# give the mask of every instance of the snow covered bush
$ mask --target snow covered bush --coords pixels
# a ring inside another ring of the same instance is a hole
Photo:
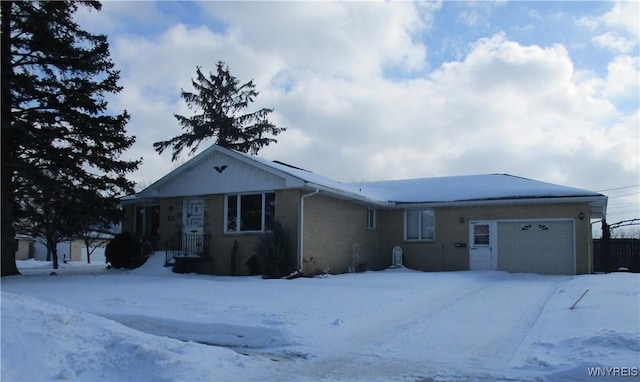
[[[256,243],[254,250],[259,261],[260,269],[263,278],[281,278],[293,273],[294,267],[292,245],[289,234],[279,221],[275,221],[273,230],[263,234]]]
[[[112,267],[117,269],[122,268],[128,268],[133,269],[142,266],[152,251],[149,245],[145,245],[145,243],[135,238],[129,232],[122,232],[114,237],[107,245],[105,249],[105,261],[110,269]]]

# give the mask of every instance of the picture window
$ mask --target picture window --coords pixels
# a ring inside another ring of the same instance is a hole
[[[435,215],[433,209],[411,209],[405,211],[405,240],[417,240],[430,241],[435,239]]]
[[[275,193],[242,194],[227,195],[225,201],[226,205],[225,212],[225,225],[227,233],[250,232],[256,232],[272,230],[274,226],[275,214]]]

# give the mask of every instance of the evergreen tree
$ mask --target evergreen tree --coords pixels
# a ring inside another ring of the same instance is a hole
[[[2,19],[1,63],[2,79],[2,179],[2,275],[18,274],[15,262],[14,223],[26,224],[45,236],[49,245],[72,234],[73,216],[87,206],[103,206],[109,211],[117,201],[116,197],[133,191],[133,185],[125,176],[139,166],[140,160],[129,161],[120,159],[122,153],[133,145],[135,138],[127,135],[125,127],[129,117],[126,111],[115,116],[107,112],[106,94],[119,92],[119,72],[113,68],[106,36],[92,34],[82,30],[73,20],[72,16],[81,5],[100,11],[101,3],[94,1],[77,2],[73,1],[1,1]],[[103,210],[91,213],[103,214]]]
[[[214,137],[217,145],[243,152],[250,152],[255,155],[262,147],[278,141],[270,136],[276,136],[287,128],[276,126],[268,120],[268,116],[274,109],[265,108],[245,114],[239,114],[251,104],[259,93],[255,89],[253,81],[240,85],[236,77],[231,75],[227,66],[221,61],[216,64],[217,74],[209,73],[209,79],[202,72],[199,66],[196,71],[197,75],[192,82],[195,92],[181,91],[181,96],[195,114],[189,117],[174,114],[180,126],[186,132],[169,140],[154,143],[154,147],[160,154],[169,146],[173,146],[172,160],[176,161],[183,148],[191,148],[188,154],[193,154],[203,140]]]

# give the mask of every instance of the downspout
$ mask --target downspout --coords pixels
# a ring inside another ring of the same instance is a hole
[[[300,216],[299,239],[299,249],[298,270],[294,274],[302,274],[303,270],[304,252],[304,214],[305,198],[313,196],[319,194],[319,188],[316,188],[315,191],[307,194],[303,194],[300,199]]]

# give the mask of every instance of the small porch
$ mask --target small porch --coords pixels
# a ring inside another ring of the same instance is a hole
[[[196,271],[200,262],[202,261],[204,255],[209,253],[211,234],[206,234],[177,232],[165,242],[165,267],[173,266],[173,271],[177,273],[188,273]]]

